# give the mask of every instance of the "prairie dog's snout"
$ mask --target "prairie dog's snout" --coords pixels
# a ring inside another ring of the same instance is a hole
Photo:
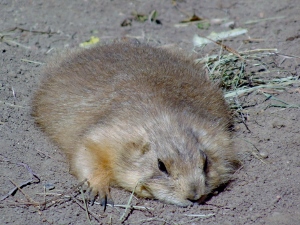
[[[135,188],[135,193],[141,197],[154,198],[170,203],[185,206],[201,200],[219,186],[229,180],[237,165],[237,157],[228,128],[232,120],[221,91],[207,79],[200,67],[194,64],[193,60],[179,53],[140,44],[118,43],[65,54],[50,62],[45,69],[45,77],[33,100],[33,114],[38,124],[45,132],[66,154],[70,162],[72,172],[80,181],[87,179],[93,195],[98,194],[103,202],[112,201],[109,190],[111,186],[119,186],[131,191]]]

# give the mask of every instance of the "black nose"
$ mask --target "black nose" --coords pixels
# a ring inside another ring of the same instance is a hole
[[[199,188],[200,187],[198,187],[194,185],[195,186],[191,187],[190,191],[188,193],[187,198],[188,200],[193,202],[198,200],[198,198],[199,200],[201,196],[201,192]]]
[[[194,195],[193,198],[188,198],[186,199],[192,202],[192,203],[196,203],[200,204],[204,203],[207,197],[207,195],[203,195],[199,197],[199,195]]]
[[[196,195],[189,197],[186,199],[192,202],[197,202],[200,197],[198,196],[200,195]]]

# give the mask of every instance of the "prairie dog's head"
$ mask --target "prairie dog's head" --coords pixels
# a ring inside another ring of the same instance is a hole
[[[194,202],[200,202],[204,200],[206,196],[219,186],[227,182],[231,177],[236,159],[229,133],[219,126],[203,122],[203,124],[184,123],[188,125],[175,125],[174,121],[168,121],[148,130],[142,127],[131,129],[131,138],[128,139],[125,134],[121,137],[125,141],[122,145],[115,163],[115,176],[116,184],[128,190],[134,190],[138,196],[158,199],[164,202],[184,206],[190,205]]]
[[[147,194],[155,198],[165,202],[182,206],[186,206],[190,205],[194,202],[198,201],[206,195],[206,189],[205,185],[206,179],[206,172],[208,164],[207,157],[205,153],[198,149],[191,155],[187,155],[176,147],[169,144],[174,148],[170,149],[166,149],[170,146],[162,146],[166,152],[154,154],[149,157],[148,174],[146,170],[143,177],[141,178],[140,183],[136,189],[137,194],[147,197]],[[156,146],[152,146],[152,148],[156,148]]]

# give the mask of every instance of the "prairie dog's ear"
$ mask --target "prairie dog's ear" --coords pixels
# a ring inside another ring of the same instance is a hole
[[[150,149],[150,144],[148,141],[146,144],[145,142],[141,149],[142,154],[143,154],[147,153]]]
[[[125,146],[126,150],[129,151],[136,153],[134,154],[140,153],[138,154],[142,155],[146,153],[150,150],[150,144],[149,142],[145,142],[145,141],[141,139],[141,140],[134,141],[128,142]]]

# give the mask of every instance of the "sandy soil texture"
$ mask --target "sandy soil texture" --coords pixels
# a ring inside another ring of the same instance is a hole
[[[247,34],[225,40],[224,44],[238,51],[265,49],[277,49],[278,54],[260,55],[261,66],[250,65],[247,69],[257,77],[294,77],[299,79],[300,71],[300,6],[298,0],[244,0],[240,1],[224,0],[164,0],[143,1],[89,0],[0,0],[0,179],[0,211],[0,224],[120,224],[226,224],[280,224],[293,225],[300,224],[300,109],[300,84],[292,84],[283,89],[260,89],[238,98],[243,109],[244,123],[237,122],[235,134],[237,145],[243,156],[243,166],[235,175],[235,180],[228,185],[225,190],[214,196],[203,205],[196,205],[186,208],[169,205],[153,200],[133,198],[131,204],[137,206],[126,211],[118,206],[108,207],[104,213],[101,206],[97,204],[88,207],[90,223],[80,195],[71,188],[78,184],[76,179],[69,173],[66,158],[45,136],[36,126],[30,114],[31,99],[42,77],[42,68],[48,57],[58,50],[77,47],[92,36],[100,37],[100,44],[124,37],[132,37],[156,46],[165,45],[178,46],[188,52],[193,52],[193,35],[207,36],[212,32],[228,31],[233,27],[248,29]],[[208,29],[199,29],[196,23],[184,26],[176,25],[181,21],[194,14],[212,22]],[[115,188],[111,191],[116,205],[126,205],[131,193]],[[220,46],[211,44],[202,49],[194,49],[200,57],[219,53]],[[154,9],[157,13],[156,21],[135,21],[132,13],[149,15]],[[234,22],[229,27],[218,19]],[[124,22],[132,24],[127,26],[120,26]],[[14,190],[17,186],[21,186],[21,190]],[[46,201],[46,205],[38,205]]]

